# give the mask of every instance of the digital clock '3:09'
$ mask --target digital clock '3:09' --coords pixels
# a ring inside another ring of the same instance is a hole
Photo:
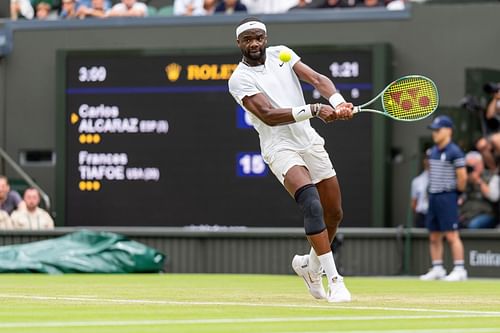
[[[107,75],[107,71],[105,67],[103,66],[92,66],[90,67],[80,67],[78,71],[78,80],[81,82],[102,82],[106,80]]]

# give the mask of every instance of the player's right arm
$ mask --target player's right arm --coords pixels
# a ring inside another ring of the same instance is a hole
[[[273,108],[273,107],[265,95],[261,93],[256,94],[251,96],[247,96],[243,97],[242,101],[243,105],[247,110],[251,112],[264,123],[269,126],[283,125],[295,122],[295,120],[292,114],[292,108],[280,109]]]
[[[343,119],[348,118],[350,111],[346,109],[341,111],[337,112],[330,105],[318,104],[305,105],[303,106],[292,108],[274,108],[265,95],[261,93],[250,96],[246,96],[242,99],[243,105],[247,110],[251,112],[268,126],[274,126],[287,124],[300,121],[306,119],[300,119],[301,112],[305,112],[306,108],[314,109],[316,107],[320,109],[312,112],[317,114],[317,117],[328,123],[338,119]]]
[[[248,110],[264,123],[269,126],[275,126],[288,124],[308,119],[314,116],[321,118],[324,122],[330,122],[345,116],[343,113],[335,112],[333,108],[329,105],[315,104],[298,106],[291,108],[276,108],[272,105],[267,96],[257,89],[252,80],[244,75],[233,74],[229,81],[229,89],[234,98]]]

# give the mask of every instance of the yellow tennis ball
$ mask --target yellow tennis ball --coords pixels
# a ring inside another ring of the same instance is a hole
[[[291,60],[291,53],[289,51],[285,50],[281,50],[279,54],[279,59],[283,62],[287,62]]]

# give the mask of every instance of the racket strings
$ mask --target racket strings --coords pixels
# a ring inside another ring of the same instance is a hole
[[[438,93],[434,83],[425,77],[415,76],[416,77],[408,76],[395,81],[387,87],[383,95],[382,101],[384,110],[391,116],[397,119],[406,120],[415,120],[422,119],[434,112],[438,104]]]

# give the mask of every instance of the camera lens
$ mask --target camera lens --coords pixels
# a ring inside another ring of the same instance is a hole
[[[467,173],[472,173],[474,171],[474,167],[467,165],[466,164],[466,169]]]

